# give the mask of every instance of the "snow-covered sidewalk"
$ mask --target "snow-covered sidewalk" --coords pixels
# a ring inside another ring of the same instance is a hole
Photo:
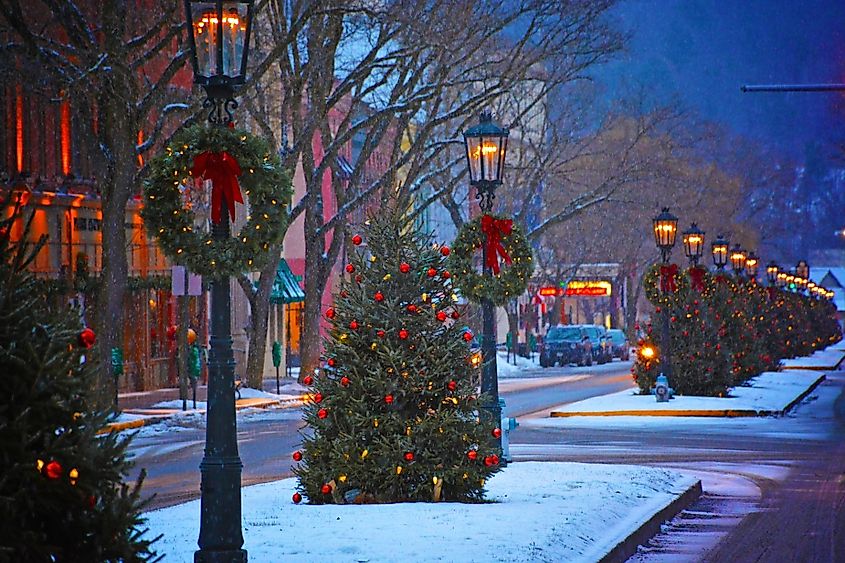
[[[701,487],[696,478],[668,470],[632,466],[542,462],[513,462],[487,484],[489,504],[411,503],[380,505],[295,505],[291,501],[296,479],[288,479],[242,489],[244,544],[251,562],[302,561],[348,562],[469,561],[597,561],[638,530],[683,495],[686,504],[696,498]],[[154,547],[170,561],[192,562],[199,530],[200,502],[195,501],[146,514],[151,537],[165,535]]]
[[[825,375],[813,370],[790,370],[782,372],[766,372],[752,379],[748,386],[740,386],[733,389],[729,397],[711,397],[677,396],[667,402],[657,402],[653,395],[640,395],[638,389],[634,389],[575,402],[552,409],[551,417],[594,416],[752,416],[782,415],[798,402],[824,380]]]
[[[836,370],[845,357],[845,350],[838,348],[834,345],[822,350],[817,351],[810,356],[791,359],[782,360],[782,367],[789,370],[798,369],[827,370]]]

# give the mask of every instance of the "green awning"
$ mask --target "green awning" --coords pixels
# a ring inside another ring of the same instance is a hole
[[[296,276],[292,272],[284,259],[280,259],[271,291],[270,300],[271,304],[287,304],[301,302],[306,298],[304,292],[300,286]]]

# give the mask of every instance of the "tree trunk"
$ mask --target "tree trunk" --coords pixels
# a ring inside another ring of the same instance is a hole
[[[316,209],[310,209],[305,212],[304,224],[305,232],[305,270],[304,274],[305,296],[303,311],[303,325],[300,341],[300,349],[301,367],[299,377],[300,383],[307,374],[313,374],[315,369],[319,367],[322,345],[320,335],[320,328],[322,295],[327,282],[330,269],[326,261],[325,237],[317,233],[316,227],[322,223],[322,207],[315,205]]]
[[[272,257],[261,273],[257,291],[250,291],[247,295],[251,309],[250,324],[247,330],[249,343],[246,371],[246,377],[249,387],[257,389],[263,389],[264,370],[270,305],[270,295],[280,259]],[[280,246],[270,248],[270,256],[278,257],[280,253]],[[242,288],[246,291],[250,288]]]
[[[514,365],[516,365],[516,358],[519,348],[518,335],[519,337],[518,322],[518,304],[516,304],[514,299],[513,303],[514,307],[507,307],[506,310],[511,343],[512,347],[512,351],[514,358]]]

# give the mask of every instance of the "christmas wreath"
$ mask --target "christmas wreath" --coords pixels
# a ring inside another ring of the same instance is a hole
[[[192,272],[209,277],[228,277],[259,269],[270,245],[279,242],[284,234],[287,217],[285,206],[291,192],[291,180],[267,142],[249,133],[228,128],[197,125],[178,133],[166,147],[164,152],[149,163],[150,172],[145,184],[145,202],[142,215],[149,231],[157,237],[160,247],[175,262],[187,266]],[[243,203],[240,188],[248,196],[249,210],[245,223],[237,235],[216,241],[211,235],[210,223],[218,223],[227,211],[233,221],[235,217],[235,202]]]
[[[501,305],[516,297],[525,291],[534,268],[531,248],[525,239],[520,229],[510,220],[486,214],[466,223],[462,226],[454,243],[449,258],[448,266],[452,273],[454,281],[464,296],[472,301],[479,302],[484,299],[490,299],[495,305]],[[473,261],[475,250],[487,247],[487,264],[490,268],[492,275],[487,277],[477,269]],[[499,257],[510,266],[502,268],[499,264]]]

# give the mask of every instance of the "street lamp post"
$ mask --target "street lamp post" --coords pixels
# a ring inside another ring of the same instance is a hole
[[[724,238],[724,236],[720,234],[711,246],[711,250],[713,262],[718,271],[722,271],[727,263],[728,259],[728,253],[730,244],[728,240]]]
[[[486,214],[492,210],[496,188],[501,185],[509,130],[492,122],[492,115],[488,112],[484,112],[480,115],[479,124],[468,129],[463,133],[470,179],[470,185],[476,188],[481,211]],[[493,302],[489,299],[482,299],[482,371],[481,392],[489,397],[490,404],[485,406],[490,412],[497,428],[501,423],[501,410],[499,402],[495,337],[495,312]],[[483,275],[492,277],[492,272],[488,262],[489,245],[483,245]]]
[[[664,267],[668,265],[672,249],[675,244],[677,229],[678,218],[669,212],[669,208],[663,208],[660,214],[653,219],[653,228],[656,244],[661,253],[661,259]],[[661,340],[663,373],[668,379],[672,374],[670,345],[671,339],[669,321],[670,313],[667,309],[662,314],[662,331]]]
[[[207,425],[205,451],[200,465],[201,477],[201,518],[198,542],[199,549],[194,556],[195,563],[246,563],[248,554],[243,548],[241,497],[241,480],[242,464],[238,451],[235,409],[234,376],[235,363],[232,349],[230,279],[214,278],[211,284],[211,309]],[[185,0],[185,5],[195,84],[202,85],[208,95],[202,106],[211,109],[207,119],[215,126],[228,126],[232,121],[232,112],[238,105],[234,98],[235,89],[244,83],[248,57],[253,5],[252,0],[236,2],[231,1],[201,2],[194,0]],[[224,209],[220,221],[212,224],[211,233],[214,240],[223,241],[231,236],[229,214]]]
[[[733,272],[737,277],[741,277],[745,269],[747,259],[747,255],[746,251],[742,249],[740,244],[736,243],[730,253],[730,259]]]
[[[682,237],[685,254],[689,260],[692,267],[697,266],[699,261],[703,254],[705,236],[705,232],[698,228],[696,223],[692,223],[689,229],[682,233]]]

